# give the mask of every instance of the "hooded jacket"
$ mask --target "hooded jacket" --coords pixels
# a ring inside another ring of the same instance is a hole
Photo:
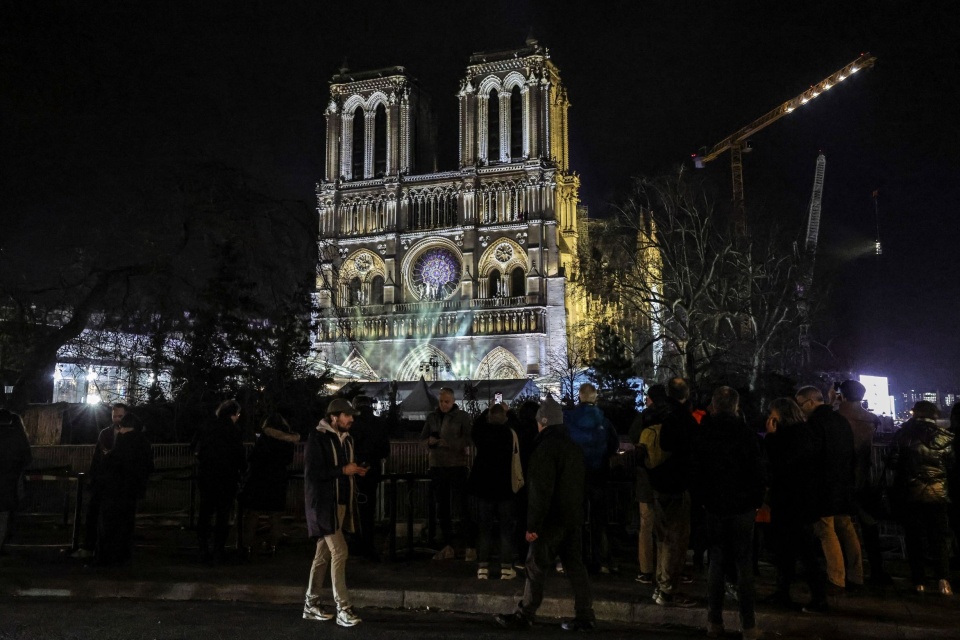
[[[894,489],[897,497],[907,502],[932,503],[949,503],[947,476],[954,463],[953,434],[937,425],[934,421],[914,418],[906,421],[894,437],[892,450],[887,462],[888,469],[895,469]]]
[[[357,514],[353,476],[344,476],[342,468],[354,460],[354,450],[352,438],[346,433],[339,433],[325,421],[321,422],[309,435],[304,454],[304,480],[305,514],[309,537],[314,539],[334,534],[339,529],[349,532],[356,531]],[[337,505],[346,505],[346,513],[344,522],[339,521]]]

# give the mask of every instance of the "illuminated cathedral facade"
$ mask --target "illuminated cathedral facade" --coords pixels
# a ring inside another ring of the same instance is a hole
[[[578,239],[578,177],[570,172],[568,156],[568,98],[547,49],[530,39],[522,49],[472,54],[459,90],[459,169],[438,172],[430,100],[403,66],[353,74],[345,69],[333,77],[327,111],[325,179],[317,185],[319,232],[317,357],[344,371],[369,380],[544,378],[550,374],[550,363],[565,360],[569,328],[581,322],[582,310],[570,280]]]

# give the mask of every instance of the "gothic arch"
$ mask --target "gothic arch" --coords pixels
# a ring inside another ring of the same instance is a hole
[[[339,277],[341,283],[348,283],[354,278],[358,278],[364,283],[370,283],[375,276],[380,276],[386,279],[386,270],[384,261],[374,252],[364,249],[360,249],[349,255],[343,262],[340,270]]]
[[[488,97],[492,89],[496,88],[498,96],[503,89],[503,85],[498,77],[494,75],[490,75],[483,79],[478,88],[477,94],[483,96]]]
[[[432,357],[442,365],[437,371],[437,378],[443,380],[456,378],[453,371],[448,372],[444,370],[446,363],[451,363],[452,369],[452,359],[446,356],[441,350],[429,343],[422,343],[414,347],[411,351],[402,361],[396,373],[396,380],[416,380],[422,377],[429,380],[433,375],[433,371],[421,371],[422,363],[428,362]]]
[[[529,271],[529,264],[525,250],[516,242],[509,238],[498,238],[492,240],[489,247],[482,254],[478,263],[477,276],[486,277],[492,270],[496,269],[502,274],[509,274],[515,268],[519,266],[525,272]],[[510,254],[505,260],[501,260],[506,252],[502,250],[502,245],[508,245]]]
[[[476,380],[491,379],[522,379],[526,377],[524,366],[514,354],[502,346],[498,346],[491,350],[480,362],[474,376]]]
[[[365,108],[364,99],[359,94],[354,94],[345,101],[341,112],[346,116],[352,118],[354,115],[357,107]]]
[[[382,103],[385,108],[388,108],[390,103],[388,97],[381,91],[377,91],[369,96],[365,104],[365,110],[372,113],[376,109],[377,105]]]
[[[502,82],[502,90],[508,92],[512,90],[514,86],[518,86],[522,91],[526,85],[526,80],[523,75],[516,71],[513,71],[504,78]]]

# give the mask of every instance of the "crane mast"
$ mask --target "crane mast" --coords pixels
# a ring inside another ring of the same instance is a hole
[[[746,222],[744,208],[744,199],[742,153],[749,150],[746,139],[807,103],[853,75],[862,69],[872,67],[876,61],[876,56],[866,53],[792,99],[788,100],[720,141],[702,155],[694,155],[695,166],[701,168],[725,152],[730,150],[733,199],[734,224],[738,234],[746,234]]]
[[[823,185],[825,169],[825,155],[821,152],[817,159],[813,187],[810,204],[808,212],[808,221],[805,247],[805,251],[811,262],[811,267],[816,254],[821,212],[821,206]]]
[[[809,333],[809,298],[812,287],[821,213],[822,196],[825,170],[825,155],[821,152],[817,158],[813,185],[808,215],[808,220],[804,254],[801,258],[802,272],[799,286],[798,309],[800,316],[800,347],[803,366],[808,366],[811,362],[811,341]]]

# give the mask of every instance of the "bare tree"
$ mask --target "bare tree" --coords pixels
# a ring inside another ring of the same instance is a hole
[[[774,347],[785,334],[795,330],[797,260],[789,244],[771,229],[761,238],[741,239],[731,233],[704,183],[690,180],[681,170],[677,175],[654,179],[638,179],[631,195],[615,209],[613,219],[597,226],[579,259],[579,272],[585,290],[612,299],[619,308],[618,326],[631,326],[636,335],[647,337],[642,341],[626,341],[637,349],[650,349],[657,379],[679,374],[693,382],[720,381],[754,387]]]

